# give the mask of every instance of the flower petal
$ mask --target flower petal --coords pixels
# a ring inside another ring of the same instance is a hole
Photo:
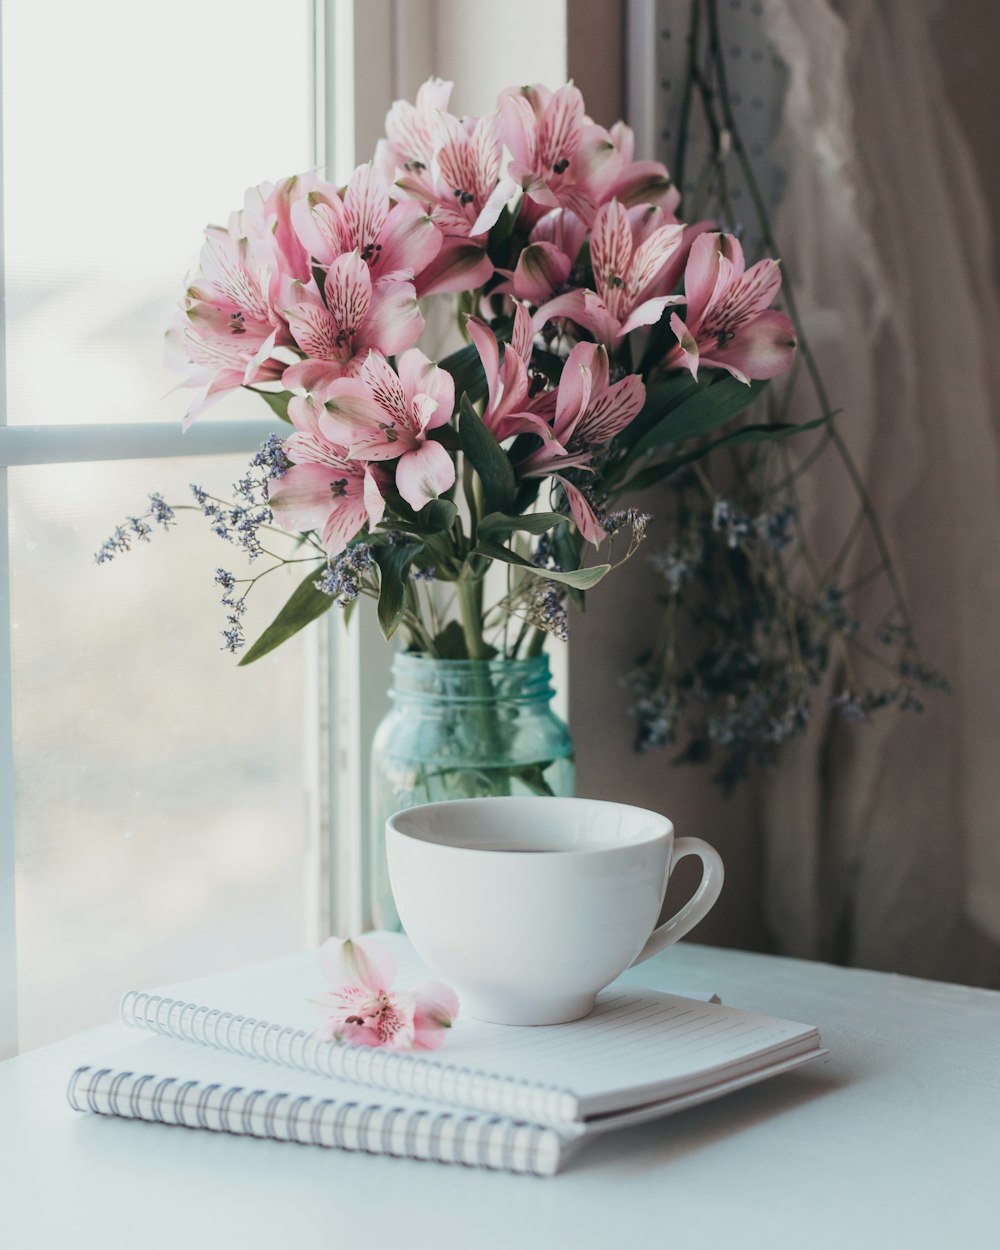
[[[720,244],[723,236],[717,232],[707,232],[698,236],[692,243],[684,275],[684,283],[687,306],[687,316],[689,324],[696,329],[710,304],[718,276],[721,255]]]
[[[435,1050],[441,1045],[459,1010],[459,998],[451,987],[439,982],[427,982],[413,991],[415,999],[413,1049]]]
[[[618,201],[613,200],[598,211],[594,224],[591,240],[591,259],[597,292],[612,306],[608,295],[622,286],[627,278],[633,249],[632,232],[626,209]]]
[[[577,432],[588,445],[600,445],[610,441],[636,417],[645,402],[645,387],[639,375],[631,374],[597,394],[597,388],[584,417],[577,426]]]
[[[331,187],[329,190],[315,189],[306,196],[294,202],[291,208],[291,219],[296,235],[310,256],[321,265],[329,265],[334,258],[344,252],[347,245],[347,229],[342,200]]]
[[[359,381],[370,390],[372,397],[380,407],[394,419],[403,424],[407,422],[408,409],[407,396],[400,378],[382,355],[374,351],[370,351],[360,371]]]
[[[326,305],[337,330],[349,338],[353,338],[368,316],[372,301],[372,281],[367,265],[356,251],[337,257],[331,264],[325,280]]]
[[[663,270],[667,262],[681,244],[684,233],[684,226],[679,224],[673,225],[668,224],[658,227],[642,242],[635,252],[628,277],[630,294],[635,298],[639,298],[653,282]]]
[[[373,293],[369,316],[355,338],[355,349],[374,349],[384,355],[394,355],[413,346],[423,331],[424,320],[417,305],[415,289],[411,283],[379,282]]]
[[[557,318],[567,318],[588,329],[606,346],[613,347],[621,337],[619,321],[611,314],[605,302],[594,292],[578,289],[558,296],[540,307],[534,315],[532,323],[535,330],[540,330],[547,321]]]
[[[767,311],[739,327],[731,341],[723,349],[707,345],[701,356],[702,365],[724,368],[740,381],[771,378],[786,372],[791,366],[796,344],[794,328],[786,315],[777,311]]]
[[[671,295],[655,297],[644,302],[634,308],[624,323],[620,326],[618,337],[623,337],[640,326],[651,325],[659,321],[666,308],[684,302],[684,296]]]
[[[480,245],[463,238],[446,238],[436,258],[417,276],[417,289],[420,296],[474,290],[485,284],[494,272],[494,267],[485,251]]]
[[[559,475],[553,475],[555,480],[559,482],[567,497],[574,522],[584,539],[597,547],[606,539],[607,534],[589,502],[578,488]]]
[[[363,497],[370,524],[374,527],[380,523],[385,513],[385,501],[382,494],[379,476],[370,466],[366,466],[363,485]]]
[[[554,291],[565,284],[572,268],[570,258],[552,243],[538,242],[531,244],[523,250],[518,260],[513,279],[514,290],[518,297],[538,306],[552,296]]]
[[[360,482],[342,468],[326,464],[306,463],[293,465],[282,477],[269,484],[268,501],[277,522],[281,527],[292,532],[316,530],[324,534],[324,545],[330,555],[337,554],[362,527],[367,518],[359,488]],[[336,525],[336,540],[332,547],[326,543],[326,531],[335,513],[339,515]]]
[[[434,260],[442,247],[442,235],[420,204],[407,202],[394,206],[390,212],[379,238],[381,249],[372,265],[372,275],[378,280],[412,280]]]
[[[448,453],[441,444],[428,440],[403,455],[396,468],[396,487],[403,499],[416,511],[451,487],[455,480],[455,465]]]
[[[533,340],[533,333],[530,314],[524,304],[516,303],[515,308],[514,321],[512,329],[509,348],[526,366],[530,364]]]
[[[357,166],[351,177],[344,198],[344,210],[352,245],[364,256],[368,248],[373,247],[382,230],[389,212],[389,192],[388,183],[380,172],[371,164]]]
[[[339,325],[320,303],[302,302],[283,310],[296,344],[314,361],[332,362],[338,361],[339,345],[338,341]],[[302,384],[286,381],[287,386]]]
[[[567,359],[559,382],[554,432],[561,443],[565,445],[589,406],[592,391],[595,371],[599,366],[598,361],[599,349],[595,344],[581,343],[574,348]]]
[[[492,329],[481,319],[471,316],[467,318],[466,325],[469,335],[477,349],[484,371],[488,387],[489,409],[495,408],[498,401],[500,367],[499,344]]]
[[[455,387],[452,375],[415,348],[401,355],[397,364],[398,374],[408,403],[412,403],[416,396],[422,394],[428,396],[436,403],[436,407],[429,419],[426,428],[435,428],[446,423],[451,417],[455,404]]]
[[[362,985],[377,993],[386,989],[391,985],[396,975],[396,962],[392,953],[386,946],[374,939],[366,937],[342,939],[330,936],[320,949],[319,956],[320,969],[327,982],[333,987]]]
[[[688,368],[693,377],[697,380],[699,360],[699,350],[698,343],[685,323],[675,312],[670,319],[670,326],[678,341],[678,347],[671,352],[668,358],[668,365],[674,367],[679,366]]]

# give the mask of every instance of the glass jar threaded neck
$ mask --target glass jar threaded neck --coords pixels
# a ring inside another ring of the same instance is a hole
[[[467,704],[482,703],[547,704],[553,694],[548,656],[543,655],[521,659],[459,660],[439,659],[403,652],[393,658],[391,699],[396,703],[414,701],[426,705],[430,703]]]

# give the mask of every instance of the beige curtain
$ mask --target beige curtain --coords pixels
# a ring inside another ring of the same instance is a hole
[[[873,494],[927,660],[947,673],[955,693],[929,696],[923,715],[882,712],[871,726],[846,725],[820,710],[806,739],[793,744],[763,788],[765,916],[781,950],[945,979],[1000,986],[1000,313],[992,276],[992,240],[974,168],[943,90],[924,5],[914,0],[764,0],[764,35],[788,69],[778,139],[787,179],[776,216],[776,233],[845,436]],[[827,454],[805,480],[804,509],[810,537],[821,552],[834,553],[854,514],[854,495],[834,456]],[[885,608],[884,583],[873,582],[857,595],[856,614],[869,623]],[[877,559],[869,535],[856,547],[844,580],[863,574]],[[843,688],[852,679],[838,666],[822,696]]]

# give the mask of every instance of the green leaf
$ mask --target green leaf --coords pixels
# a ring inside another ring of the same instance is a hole
[[[274,392],[262,390],[253,387],[247,387],[251,390],[260,395],[279,418],[286,422],[291,423],[288,413],[288,404],[293,395],[288,391]]]
[[[746,426],[683,454],[641,470],[628,480],[623,490],[641,490],[657,483],[683,467],[707,456],[718,449],[739,445],[777,440],[817,428],[827,423],[836,414],[832,413],[808,422],[800,423],[778,422]]]
[[[439,658],[465,660],[469,658],[464,632],[460,623],[456,620],[451,622],[433,638],[434,650]]]
[[[424,526],[429,533],[438,533],[450,531],[458,513],[456,505],[450,500],[439,498],[430,500],[417,514],[418,524]]]
[[[753,381],[749,385],[739,382],[727,374],[706,385],[699,383],[695,392],[690,394],[674,407],[633,446],[629,459],[632,464],[644,455],[668,445],[674,445],[705,434],[732,420],[748,408],[767,386],[767,381]]]
[[[543,579],[555,581],[577,589],[586,590],[597,584],[611,569],[611,564],[602,564],[574,570],[558,572],[537,567],[508,548],[490,541],[480,541],[476,548],[476,554],[513,565]]]
[[[426,437],[429,441],[436,441],[450,451],[461,450],[461,442],[457,432],[452,425],[442,425],[427,432]]]
[[[246,666],[267,654],[328,610],[334,602],[332,597],[316,589],[313,584],[317,577],[317,572],[314,568],[302,581],[270,625],[239,661],[239,666]]]
[[[439,362],[441,367],[448,371],[454,379],[456,396],[467,394],[473,403],[485,398],[488,390],[487,381],[477,349],[471,344],[455,352]]]
[[[406,607],[406,578],[410,565],[425,550],[422,544],[372,548],[372,555],[380,569],[380,579],[377,615],[380,628],[386,640],[391,638],[401,622]]]
[[[556,526],[568,523],[568,517],[559,513],[550,512],[532,513],[513,516],[495,512],[487,515],[479,523],[477,531],[479,538],[489,541],[501,542],[513,532],[524,532],[536,535],[543,534]]]
[[[382,530],[397,531],[422,536],[430,536],[449,532],[458,513],[458,509],[452,501],[444,499],[436,499],[429,501],[417,514],[408,508],[400,518],[390,517],[380,522],[376,528]]]
[[[633,420],[614,440],[614,445],[620,447],[631,447],[682,403],[699,389],[699,385],[686,370],[675,374],[662,381],[647,386],[644,406]]]
[[[490,512],[513,513],[516,485],[514,470],[508,457],[474,409],[468,395],[463,395],[460,406],[459,431],[465,453],[481,479],[483,484],[486,507]]]

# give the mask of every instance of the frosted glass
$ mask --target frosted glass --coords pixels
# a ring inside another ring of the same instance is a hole
[[[92,562],[93,553],[119,519],[142,511],[148,491],[160,488],[169,500],[186,499],[191,479],[222,495],[246,463],[239,457],[43,466],[10,470],[15,762],[16,876],[22,1046],[35,1046],[112,1018],[123,990],[191,977],[303,949],[305,938],[306,795],[304,785],[304,644],[298,639],[245,670],[220,648],[224,612],[212,581],[216,566],[241,569],[232,547],[215,538],[199,513],[184,514],[176,528],[101,567]],[[261,632],[302,575],[281,570],[264,578],[250,598],[247,636]]]
[[[162,364],[164,329],[198,256],[204,225],[225,222],[249,186],[302,171],[311,165],[311,7],[307,0],[239,0],[239,4],[181,0],[151,6],[131,0],[42,3],[37,0],[3,0],[4,217],[7,313],[7,419],[9,424],[165,420],[181,416],[192,392],[168,393],[180,380]],[[262,402],[237,391],[221,401],[214,415],[263,415]]]

